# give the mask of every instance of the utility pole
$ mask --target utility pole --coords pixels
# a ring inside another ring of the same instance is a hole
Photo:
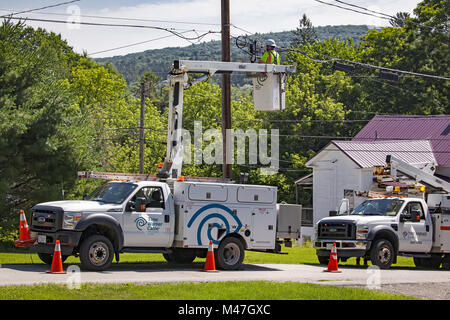
[[[144,156],[145,138],[145,134],[144,130],[145,124],[144,120],[145,116],[145,83],[143,80],[141,83],[141,93],[140,114],[140,131],[139,140],[140,144],[139,155],[139,173],[142,174],[144,173]]]
[[[224,73],[222,76],[222,125],[223,147],[223,179],[232,179],[232,164],[227,162],[227,149],[231,151],[232,141],[228,141],[226,131],[231,128],[231,77],[229,73]],[[230,0],[221,0],[221,26],[222,58],[222,62],[231,62],[230,41]]]

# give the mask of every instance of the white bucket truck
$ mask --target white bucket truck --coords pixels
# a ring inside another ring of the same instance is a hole
[[[217,72],[243,72],[254,76],[262,72],[282,81],[279,86],[269,86],[280,94],[280,88],[284,89],[285,75],[295,70],[295,66],[282,66],[255,64],[180,60],[175,62],[167,80],[170,86],[167,154],[158,176],[86,172],[79,172],[80,177],[112,180],[81,201],[60,201],[38,204],[32,208],[31,227],[32,234],[37,240],[32,248],[44,262],[51,264],[55,241],[60,240],[63,259],[71,255],[79,256],[83,267],[89,270],[105,270],[111,265],[114,255],[118,261],[121,252],[162,253],[168,262],[190,263],[197,257],[206,257],[209,241],[215,245],[215,260],[218,268],[229,270],[238,269],[242,264],[246,250],[280,253],[282,243],[290,244],[291,239],[300,239],[301,206],[277,204],[277,187],[237,184],[205,178],[190,178],[181,176],[183,150],[181,130],[182,124],[183,90]],[[188,72],[205,74],[201,78],[188,82]],[[276,100],[279,110],[283,104]]]
[[[316,225],[316,235],[313,243],[320,263],[327,264],[330,254],[331,246],[336,243],[338,258],[344,261],[351,257],[363,258],[366,263],[368,259],[375,265],[383,269],[388,269],[397,260],[397,256],[413,257],[416,267],[423,268],[438,268],[442,265],[446,269],[450,269],[450,184],[443,180],[431,174],[388,155],[386,168],[375,168],[374,174],[378,177],[373,190],[359,193],[367,199],[350,213],[347,198],[342,201],[336,216],[328,217],[320,220]],[[429,188],[433,192],[426,192]]]

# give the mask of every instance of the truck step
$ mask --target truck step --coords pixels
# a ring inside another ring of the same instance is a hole
[[[163,253],[168,254],[172,253],[172,250],[171,249],[163,248],[155,248],[137,247],[127,247],[123,248],[122,252],[127,253]]]

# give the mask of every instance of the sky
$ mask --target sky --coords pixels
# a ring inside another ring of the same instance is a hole
[[[33,19],[49,19],[62,21],[64,23],[56,23],[28,21],[28,25],[42,28],[60,34],[77,53],[87,52],[93,58],[107,57],[160,48],[186,46],[199,41],[182,39],[165,30],[158,30],[149,28],[113,27],[73,24],[80,21],[107,24],[128,24],[164,28],[168,28],[189,38],[194,38],[210,31],[215,32],[206,35],[200,41],[220,40],[221,7],[220,0],[82,0],[60,6],[16,15],[15,17],[27,17]],[[237,36],[246,34],[287,31],[296,29],[302,16],[305,13],[315,26],[354,24],[355,25],[388,26],[387,20],[337,8],[312,0],[279,0],[275,1],[257,0],[230,0],[231,36]],[[391,15],[401,11],[411,13],[420,1],[416,0],[341,0],[348,3]],[[70,0],[0,0],[0,15],[48,6],[68,1]],[[319,0],[341,6],[346,6],[335,0]]]

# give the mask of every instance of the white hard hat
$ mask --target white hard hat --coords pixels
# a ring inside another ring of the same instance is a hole
[[[265,46],[269,46],[276,47],[276,44],[274,40],[272,39],[268,39],[265,44],[267,45]]]

